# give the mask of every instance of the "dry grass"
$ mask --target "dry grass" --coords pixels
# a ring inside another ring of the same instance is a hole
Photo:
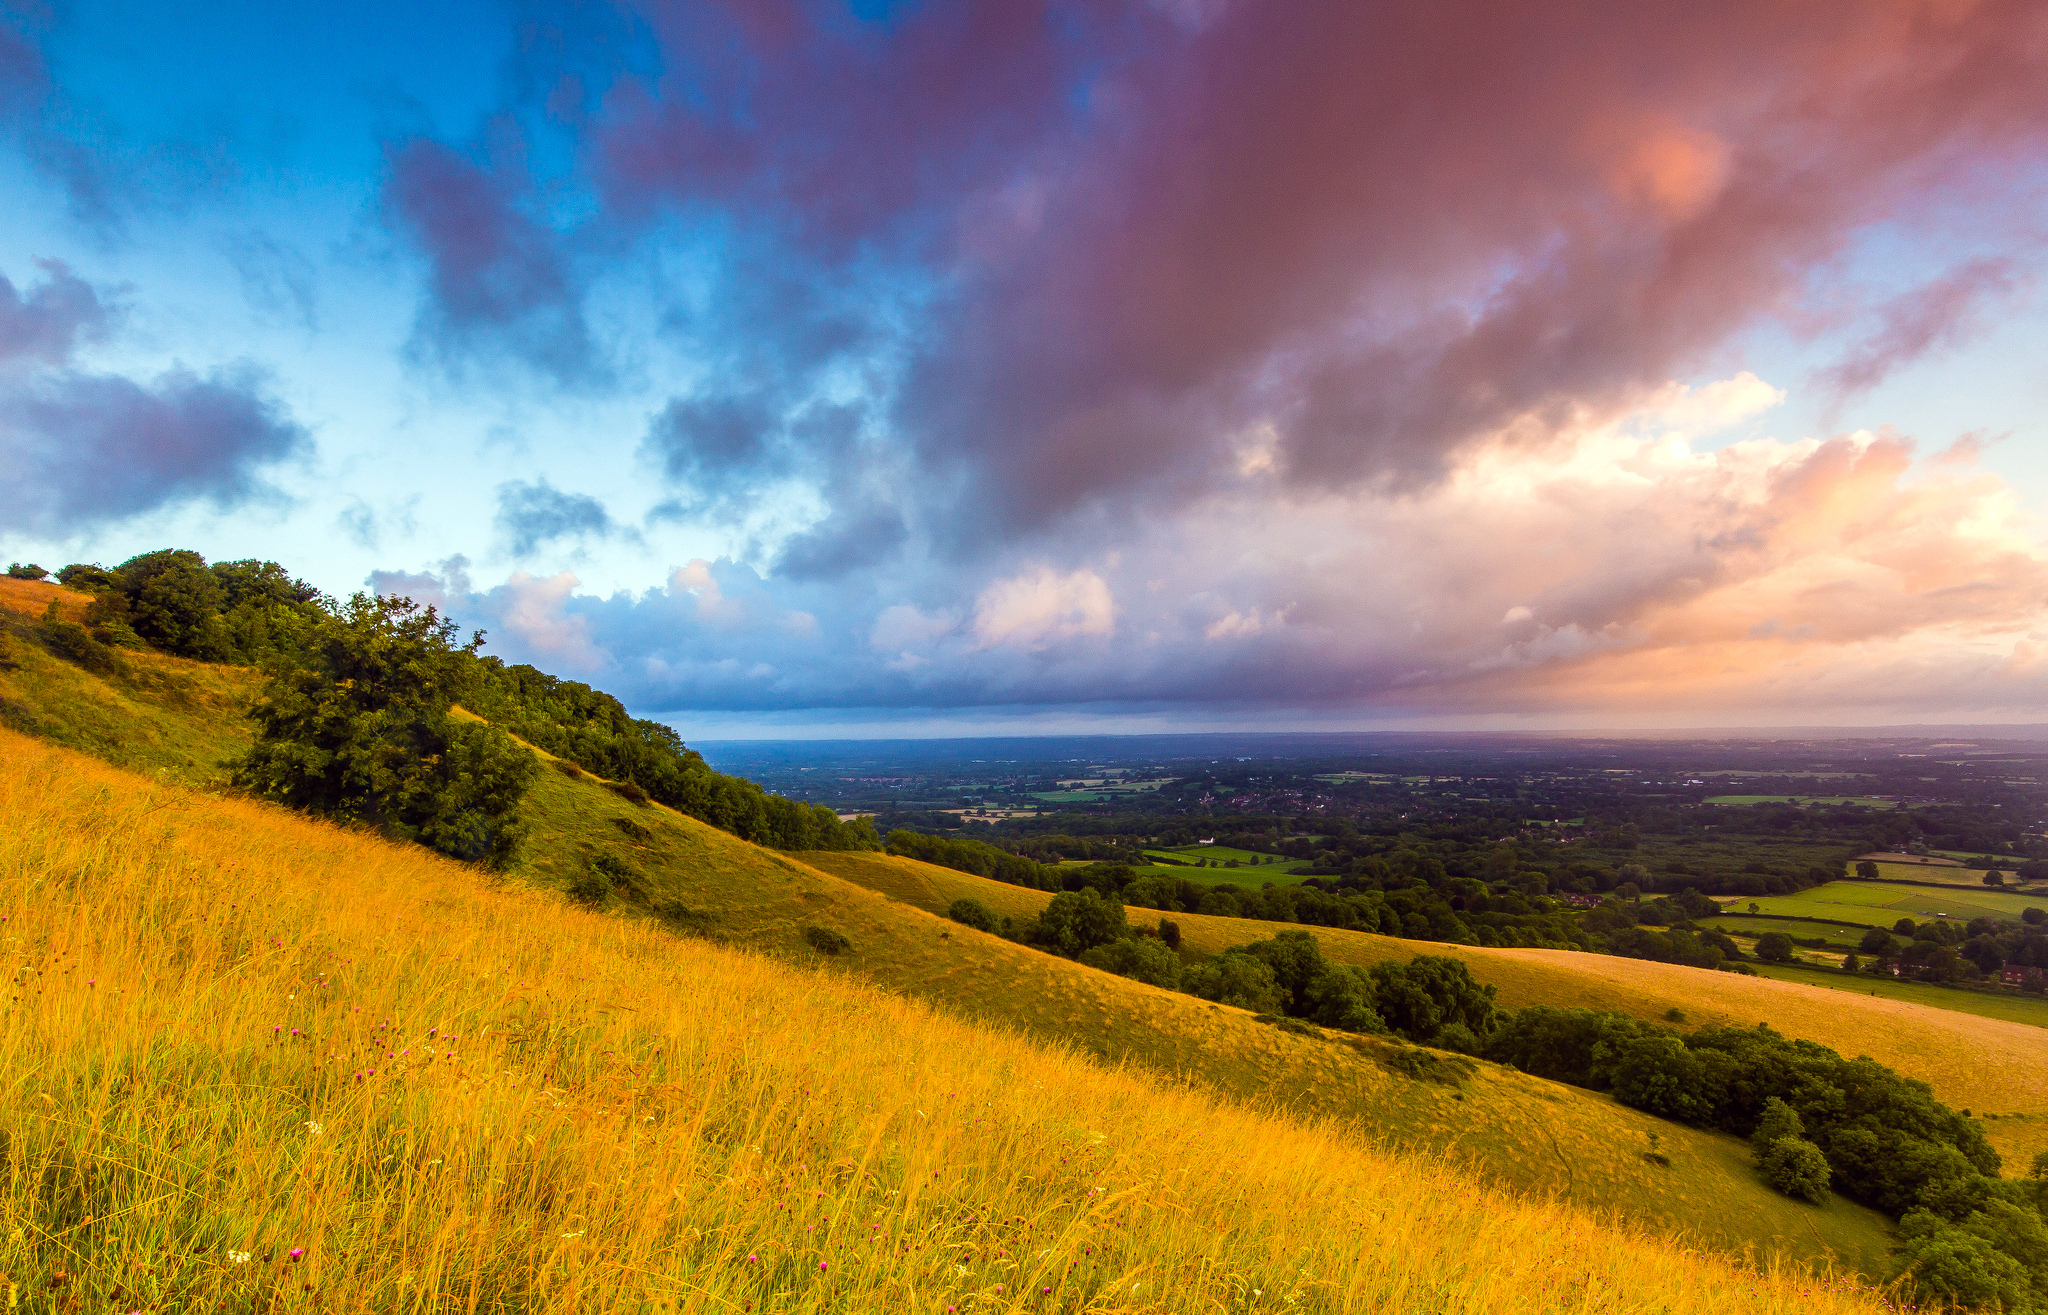
[[[1877,1298],[1790,1272],[1755,1272],[1551,1206],[1484,1191],[1437,1165],[1392,1159],[1322,1129],[1246,1111],[1086,1063],[1053,1047],[965,1024],[835,975],[813,974],[487,884],[469,869],[242,801],[211,799],[0,731],[0,938],[13,978],[0,1035],[7,1084],[0,1259],[11,1303],[119,1310],[938,1311],[1306,1310],[1573,1311],[1874,1310]]]
[[[1512,1008],[1540,1004],[1614,1010],[1656,1022],[1676,1008],[1694,1025],[1770,1026],[1791,1036],[1813,1039],[1849,1056],[1865,1055],[1930,1084],[1941,1099],[1956,1107],[2002,1116],[1986,1122],[1986,1133],[2014,1171],[2022,1171],[2048,1139],[2048,1029],[1910,1002],[1825,990],[1810,985],[1601,955],[1559,951],[1454,946],[1310,927],[1334,961],[1359,964],[1406,960],[1419,953],[1453,954],[1467,961],[1477,979],[1497,986],[1501,1003]],[[1029,917],[1050,896],[893,856],[834,858],[806,856],[847,877],[926,908],[942,909],[952,900],[968,894],[1013,917]],[[1195,915],[1172,915],[1189,945],[1209,953],[1272,935],[1287,925]],[[1134,908],[1133,921],[1155,916]]]

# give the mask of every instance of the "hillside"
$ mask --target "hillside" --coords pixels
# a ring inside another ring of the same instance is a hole
[[[970,1024],[837,973],[813,973],[503,885],[421,850],[115,769],[0,730],[0,907],[15,993],[0,1020],[0,1058],[13,1078],[0,1256],[11,1290],[61,1296],[65,1309],[874,1310],[1444,1310],[1876,1311],[1873,1295],[1769,1270],[1760,1274],[1561,1206],[1493,1192],[1425,1159],[1387,1157],[1335,1124],[1294,1121],[1086,1062],[1059,1045]],[[784,908],[823,911],[880,945],[889,926],[937,928],[929,918],[779,860]],[[711,839],[672,818],[645,852]],[[1269,1052],[1285,1061],[1322,1045],[1276,1034]]]
[[[1447,1081],[1412,1077],[1394,1066],[1424,1062],[1431,1052],[1374,1041],[1301,1038],[1253,1021],[1248,1014],[1112,976],[971,931],[806,863],[764,850],[663,807],[630,804],[586,774],[544,770],[525,807],[534,835],[514,878],[562,891],[606,865],[607,902],[621,915],[642,913],[679,931],[810,963],[822,960],[962,1016],[1024,1031],[1237,1098],[1311,1115],[1358,1120],[1382,1144],[1452,1154],[1494,1180],[1699,1237],[1727,1249],[1785,1250],[1808,1258],[1831,1252],[1866,1273],[1886,1268],[1882,1218],[1840,1199],[1820,1210],[1785,1199],[1759,1183],[1741,1142],[1665,1123],[1582,1091],[1484,1065]],[[191,747],[180,773],[202,780],[247,739],[223,709],[238,681],[245,697],[250,675],[151,654],[131,654],[126,675],[92,677],[20,643],[22,662],[0,694],[28,709],[53,736],[144,767],[163,767],[165,743]],[[811,927],[826,927],[851,941],[851,951],[827,960],[803,938]],[[213,704],[187,706],[157,693],[199,684],[223,691]],[[152,732],[148,739],[121,733],[130,708]],[[43,708],[35,703],[48,688],[65,692]]]
[[[1900,1000],[1851,994],[1798,983],[1600,955],[1558,951],[1455,946],[1324,928],[1309,928],[1333,961],[1357,964],[1407,960],[1419,953],[1453,954],[1467,962],[1476,978],[1497,987],[1500,1004],[1513,1007],[1541,1004],[1620,1011],[1646,1020],[1663,1020],[1675,1008],[1693,1025],[1771,1026],[1789,1035],[1818,1041],[1848,1056],[1866,1055],[1930,1084],[1945,1103],[1986,1115],[1985,1131],[2012,1171],[2021,1170],[2048,1142],[2048,1030]],[[1051,896],[887,854],[810,854],[805,860],[852,881],[937,913],[964,895],[1014,917],[1031,917]],[[1210,952],[1261,939],[1292,925],[1176,913],[1185,944]]]

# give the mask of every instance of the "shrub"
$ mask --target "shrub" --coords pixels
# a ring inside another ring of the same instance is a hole
[[[997,916],[981,902],[971,898],[960,898],[952,902],[947,911],[947,916],[953,921],[983,932],[994,933],[999,926]]]
[[[1777,1138],[1768,1146],[1759,1161],[1759,1166],[1766,1183],[1787,1196],[1817,1204],[1825,1204],[1828,1195],[1831,1173],[1826,1157],[1814,1143],[1795,1136]]]
[[[1105,899],[1091,887],[1078,891],[1057,893],[1039,914],[1028,935],[1032,943],[1062,956],[1077,957],[1086,950],[1112,942],[1125,936],[1128,931],[1124,906],[1115,899]]]
[[[11,563],[6,570],[7,578],[20,580],[39,581],[48,577],[50,572],[36,564]]]
[[[577,765],[567,759],[555,758],[550,761],[550,765],[559,773],[573,780],[582,778],[585,774]]]
[[[812,926],[804,929],[803,936],[807,943],[822,953],[835,956],[848,951],[852,948],[849,940],[839,932],[825,927]]]
[[[610,883],[595,871],[586,870],[572,879],[568,887],[569,896],[579,902],[594,906],[603,904],[609,894]]]
[[[1177,955],[1154,938],[1128,937],[1086,950],[1079,958],[1082,963],[1098,969],[1167,989],[1178,988],[1182,976],[1182,965]]]
[[[1169,948],[1178,951],[1182,941],[1182,933],[1177,923],[1161,918],[1158,924],[1157,933],[1160,941]],[[2040,910],[2028,910],[2029,913],[2036,913]]]
[[[235,783],[290,807],[372,825],[456,857],[501,866],[510,860],[523,833],[517,808],[539,765],[532,754],[495,727],[450,716],[478,635],[466,647],[454,644],[455,625],[407,598],[373,598],[358,593],[340,615],[323,615],[294,655],[278,658],[251,715],[258,729],[257,743],[234,768]]]
[[[1791,962],[1794,957],[1792,940],[1787,934],[1778,932],[1769,932],[1758,937],[1755,949],[1757,958],[1766,962],[1779,963]]]
[[[643,789],[631,780],[607,782],[607,787],[621,797],[638,806],[647,806],[650,799]]]
[[[1283,996],[1270,967],[1261,960],[1250,955],[1233,951],[1212,957],[1186,970],[1182,976],[1182,989],[1204,999],[1248,1009],[1256,1013],[1282,1013]]]

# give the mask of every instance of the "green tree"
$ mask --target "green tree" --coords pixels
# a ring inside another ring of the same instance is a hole
[[[32,563],[25,565],[17,562],[9,565],[6,570],[7,578],[20,580],[39,581],[48,577],[50,573],[44,568]]]
[[[1128,930],[1124,906],[1116,900],[1104,898],[1091,887],[1079,891],[1058,893],[1040,913],[1028,938],[1034,944],[1065,957],[1077,957],[1084,951],[1120,939]]]
[[[979,901],[971,898],[961,898],[951,902],[946,915],[954,921],[980,931],[992,933],[996,931],[999,923],[995,914]]]
[[[221,619],[222,590],[200,554],[189,550],[159,550],[129,559],[114,570],[118,590],[126,599],[126,622],[143,641],[164,652],[204,661],[224,661],[232,655],[227,633]]]
[[[1201,998],[1262,1013],[1283,1013],[1283,995],[1269,966],[1258,958],[1237,951],[1211,957],[1186,970],[1182,977],[1182,989]]]
[[[1891,935],[1878,928],[1870,928],[1861,938],[1857,948],[1867,954],[1890,956],[1896,954],[1898,947]]]
[[[1079,960],[1088,966],[1167,989],[1177,988],[1181,982],[1182,966],[1177,954],[1151,937],[1124,937],[1084,951]]]
[[[1773,1142],[1759,1159],[1759,1167],[1766,1182],[1784,1195],[1816,1204],[1825,1204],[1832,1174],[1825,1156],[1818,1146],[1800,1137],[1782,1137]]]
[[[1792,941],[1788,935],[1778,932],[1769,932],[1758,937],[1755,948],[1756,957],[1767,962],[1783,963],[1789,962],[1794,958]]]
[[[1496,1020],[1493,986],[1480,986],[1463,961],[1442,956],[1420,955],[1405,965],[1386,963],[1374,965],[1370,970],[1375,1008],[1387,1027],[1396,1034],[1420,1044],[1433,1044],[1444,1028],[1457,1023],[1482,1041],[1493,1031]]]
[[[1998,887],[2004,885],[2004,874],[1996,868],[1985,871],[1981,884],[1993,887]]]
[[[1877,880],[1880,876],[1880,870],[1875,862],[1870,860],[1861,860],[1856,865],[1857,877],[1868,880]]]
[[[1976,1231],[1950,1223],[1927,1209],[1913,1209],[1900,1218],[1898,1249],[1902,1259],[1902,1273],[1914,1293],[1929,1302],[1940,1301],[1964,1308],[2015,1312],[2037,1309],[2028,1292],[2032,1286],[2026,1266]]]
[[[510,859],[522,834],[517,808],[538,767],[534,755],[493,726],[451,716],[482,635],[457,646],[455,625],[409,599],[357,595],[339,612],[312,626],[295,652],[276,659],[252,714],[258,729],[257,742],[235,768],[235,781],[262,796],[309,812],[363,822],[459,858],[501,865]]]

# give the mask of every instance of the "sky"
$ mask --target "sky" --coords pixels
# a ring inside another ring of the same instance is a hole
[[[407,592],[488,633],[488,651],[615,692],[635,711],[707,738],[1249,729],[1555,729],[2043,721],[2048,679],[2048,7],[2018,0],[1522,4],[802,0],[189,6],[0,2],[0,558],[57,566],[170,547],[277,560],[330,593]]]

